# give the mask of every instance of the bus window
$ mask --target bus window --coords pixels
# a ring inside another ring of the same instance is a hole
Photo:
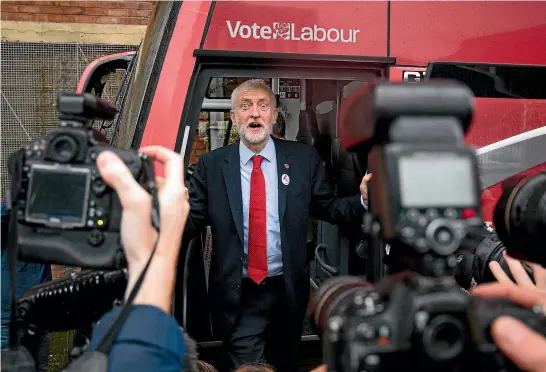
[[[234,143],[238,138],[237,128],[232,125],[229,110],[221,110],[217,111],[211,110],[202,110],[199,115],[199,122],[194,139],[194,142],[190,159],[190,164],[196,164],[200,155],[228,144]]]
[[[477,98],[501,98],[524,99],[546,99],[546,66],[507,65],[454,63],[432,63],[427,74],[429,78],[453,79],[466,83]]]
[[[482,217],[485,221],[492,222],[494,206],[501,194],[503,181],[515,175],[532,175],[546,168],[546,137],[544,117],[546,116],[546,66],[483,64],[441,62],[429,64],[426,76],[431,79],[449,79],[463,82],[471,89],[475,97],[474,101],[475,107],[472,125],[465,137],[465,142],[477,147],[477,152],[480,171],[482,191]]]

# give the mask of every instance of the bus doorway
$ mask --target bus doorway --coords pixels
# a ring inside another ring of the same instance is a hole
[[[345,96],[358,86],[371,80],[385,78],[384,69],[362,69],[356,74],[333,74],[329,76],[296,76],[288,70],[284,76],[278,71],[273,75],[250,70],[218,73],[207,77],[199,112],[195,114],[189,133],[185,131],[189,125],[179,134],[179,141],[183,150],[190,136],[194,138],[192,147],[185,150],[190,175],[200,156],[207,152],[236,143],[239,138],[238,129],[230,120],[231,94],[238,85],[251,78],[262,78],[272,89],[276,96],[279,112],[283,119],[285,127],[284,140],[302,142],[314,147],[321,157],[336,193],[341,196],[354,196],[360,193],[359,187],[366,165],[357,164],[352,156],[339,146],[337,135],[338,110]],[[190,335],[198,341],[202,358],[220,363],[221,341],[214,335],[209,316],[203,310],[208,306],[206,298],[209,262],[214,253],[210,229],[206,228],[190,245],[189,252],[181,263],[181,267],[174,312],[175,316]],[[324,280],[332,276],[353,274],[362,276],[366,280],[366,257],[358,257],[354,251],[358,243],[361,222],[356,220],[354,226],[345,226],[341,229],[322,221],[310,218],[308,222],[307,245],[300,248],[306,250],[310,274],[309,278],[311,287],[315,288]],[[320,363],[322,353],[318,336],[306,318],[302,335],[305,369],[309,370]],[[209,200],[209,205],[214,205],[214,200]]]

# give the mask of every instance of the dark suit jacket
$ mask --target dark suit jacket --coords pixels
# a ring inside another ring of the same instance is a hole
[[[235,320],[239,309],[242,273],[243,247],[243,213],[240,169],[239,142],[215,150],[201,156],[191,178],[189,191],[191,207],[185,233],[192,236],[206,226],[211,225],[213,246],[209,278],[209,303],[214,329],[222,335],[229,331]],[[279,216],[283,257],[283,268],[288,305],[294,312],[302,317],[306,309],[309,295],[309,261],[306,248],[308,218],[310,214],[319,219],[335,224],[342,224],[361,219],[364,209],[360,200],[360,195],[339,200],[334,194],[319,156],[314,148],[305,144],[274,139],[275,144],[279,179]],[[283,174],[289,174],[290,182],[286,187],[280,180]]]

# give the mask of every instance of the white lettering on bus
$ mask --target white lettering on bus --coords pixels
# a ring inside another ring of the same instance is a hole
[[[331,28],[327,29],[314,25],[311,27],[305,27],[297,28],[294,23],[284,23],[274,22],[272,26],[255,24],[250,25],[244,24],[240,21],[236,21],[234,25],[229,19],[226,23],[231,38],[235,38],[239,37],[245,39],[251,38],[258,40],[280,39],[298,41],[315,41],[322,42],[326,41],[334,43],[340,42],[345,43],[356,43],[357,39],[357,34],[361,31],[358,29],[345,29]]]

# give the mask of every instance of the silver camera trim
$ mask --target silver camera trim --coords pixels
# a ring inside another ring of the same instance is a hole
[[[25,221],[32,223],[40,224],[48,227],[64,229],[77,228],[85,227],[87,222],[87,218],[89,206],[89,200],[91,180],[91,168],[74,167],[63,164],[55,164],[51,165],[47,164],[31,164],[29,170],[28,189],[25,204]],[[56,219],[52,219],[34,218],[29,216],[29,208],[30,204],[29,199],[32,194],[32,188],[34,184],[33,179],[34,170],[44,170],[53,173],[81,173],[86,175],[86,182],[83,202],[82,219],[78,222],[63,222]]]

